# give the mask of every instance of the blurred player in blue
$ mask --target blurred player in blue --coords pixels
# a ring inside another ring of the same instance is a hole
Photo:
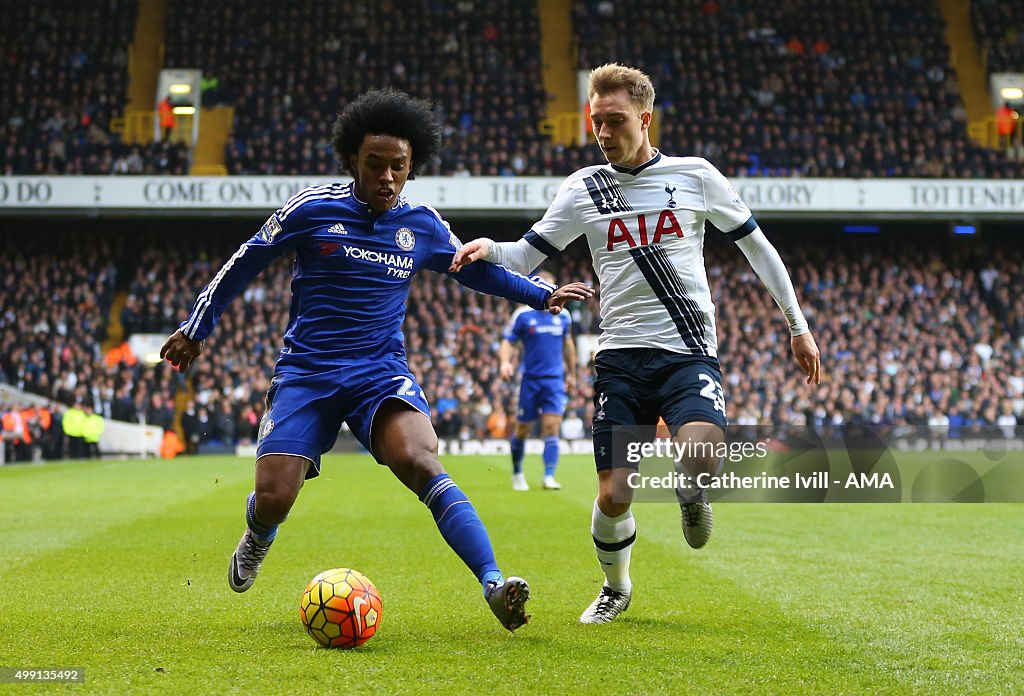
[[[202,350],[220,315],[240,291],[277,256],[294,253],[290,318],[267,398],[268,409],[259,429],[254,489],[246,504],[247,528],[231,560],[227,581],[236,593],[250,589],[281,524],[285,521],[305,480],[319,475],[322,454],[331,450],[343,421],[380,464],[387,466],[429,508],[444,539],[481,582],[488,605],[504,627],[512,631],[526,623],[529,587],[522,578],[505,578],[499,569],[486,530],[472,504],[440,465],[426,397],[408,367],[401,328],[411,277],[424,268],[445,274],[460,243],[441,216],[429,205],[413,205],[401,194],[406,181],[433,159],[440,147],[440,130],[429,105],[396,91],[370,91],[348,105],[335,122],[332,143],[338,161],[355,181],[307,188],[291,198],[229,259],[200,294],[188,318],[164,345],[160,354],[183,373]],[[593,291],[578,282],[559,289],[537,278],[528,278],[491,263],[451,274],[465,286],[558,313],[567,301],[588,297]]]
[[[553,490],[562,488],[554,476],[558,464],[561,425],[570,392],[574,391],[576,354],[572,333],[572,315],[566,310],[556,315],[522,306],[513,313],[499,348],[500,376],[507,381],[514,378],[513,343],[522,342],[521,370],[522,374],[515,428],[510,439],[513,468],[513,490],[520,491],[530,490],[522,466],[526,442],[539,415],[541,422],[541,435],[544,441],[543,457],[544,469],[543,489]],[[537,275],[553,285],[554,276],[543,270]]]

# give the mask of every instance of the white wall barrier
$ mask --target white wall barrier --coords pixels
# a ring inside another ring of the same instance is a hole
[[[137,424],[107,419],[105,423],[105,428],[100,438],[99,447],[101,454],[106,455],[116,454],[142,458],[159,456],[164,432],[162,428],[154,426]]]

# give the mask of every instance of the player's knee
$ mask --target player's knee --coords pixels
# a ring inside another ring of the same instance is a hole
[[[633,498],[633,490],[629,483],[629,475],[633,469],[618,468],[599,472],[598,505],[604,514],[610,517],[617,517],[623,514],[630,508]]]
[[[428,448],[420,448],[408,451],[391,465],[392,470],[403,483],[414,492],[419,493],[431,479],[445,472],[435,452]]]
[[[606,516],[614,518],[625,514],[630,508],[632,500],[632,491],[627,489],[625,494],[621,491],[603,490],[599,491],[598,498],[598,507]]]
[[[702,474],[706,474],[714,476],[721,472],[722,461],[722,457],[714,455],[688,457],[682,462],[687,471],[694,476]]]
[[[283,481],[276,481],[257,489],[255,502],[257,516],[262,523],[269,525],[280,524],[286,519],[298,495],[299,488]]]
[[[724,433],[721,427],[712,423],[697,422],[687,424],[679,428],[675,438],[677,446],[681,447],[682,455],[680,462],[689,473],[694,476],[702,474],[717,475],[720,471],[722,463],[722,446],[724,442]]]

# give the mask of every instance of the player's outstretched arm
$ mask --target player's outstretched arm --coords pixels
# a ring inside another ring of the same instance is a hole
[[[161,360],[167,360],[182,373],[186,372],[193,360],[201,354],[205,344],[205,340],[197,340],[186,337],[180,328],[166,340],[161,349],[160,354]]]
[[[489,252],[489,248],[492,240],[485,238],[478,238],[466,243],[456,251],[449,268],[449,273],[456,273],[462,269],[466,265],[482,260],[486,260]]]
[[[752,267],[769,291],[786,318],[791,330],[791,348],[796,359],[807,376],[807,383],[820,384],[820,353],[801,310],[789,273],[775,248],[767,239],[760,228],[755,228],[751,233],[736,242]]]
[[[584,301],[594,295],[594,289],[582,282],[572,282],[556,289],[547,300],[547,308],[550,313],[556,315],[560,313],[566,304],[572,301]]]
[[[810,331],[791,338],[791,347],[794,356],[806,374],[808,384],[820,384],[820,351]]]
[[[485,261],[473,263],[463,267],[457,272],[447,271],[456,281],[465,286],[484,293],[502,297],[526,304],[536,309],[545,309],[557,315],[568,302],[585,300],[593,295],[593,289],[581,282],[572,283],[556,288],[550,283],[538,277],[529,277],[501,265]],[[448,267],[452,264],[447,257],[448,266],[435,266],[435,270]]]
[[[528,274],[546,260],[548,256],[534,247],[524,238],[514,242],[495,242],[487,238],[479,238],[467,243],[457,250],[453,258],[449,269],[449,273],[455,273],[470,264],[479,261],[489,261],[503,266],[524,275]]]

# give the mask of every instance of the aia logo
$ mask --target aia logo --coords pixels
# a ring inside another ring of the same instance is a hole
[[[653,219],[654,215],[639,214],[632,220],[627,221],[617,217],[610,220],[607,234],[607,251],[614,251],[616,244],[626,244],[630,248],[652,244],[658,244],[664,236],[673,235],[679,238],[684,238],[684,232],[672,210],[662,210],[654,224],[653,237],[649,232],[648,216]]]

